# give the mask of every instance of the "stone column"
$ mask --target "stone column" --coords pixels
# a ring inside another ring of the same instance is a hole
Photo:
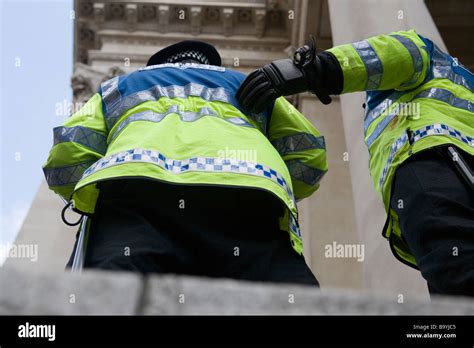
[[[364,263],[364,279],[366,287],[390,293],[395,296],[404,295],[418,295],[427,297],[427,287],[420,273],[402,264],[393,257],[386,240],[382,238],[381,232],[386,217],[382,202],[373,189],[368,168],[368,152],[363,139],[363,111],[362,106],[365,97],[365,93],[354,93],[341,96],[342,119],[344,128],[346,143],[350,158],[349,164],[352,184],[357,232],[361,241],[365,244],[366,254],[366,259]],[[334,45],[353,42],[378,34],[413,28],[419,33],[432,39],[439,45],[444,48],[444,44],[426,7],[423,0],[329,0],[329,8]]]
[[[17,246],[23,248],[33,246],[37,252],[35,259],[25,258],[7,258],[5,265],[14,267],[20,271],[33,272],[37,274],[48,273],[58,274],[64,272],[65,266],[72,252],[78,226],[74,227],[66,226],[61,220],[60,214],[64,204],[59,197],[53,194],[49,189],[45,181],[43,180],[17,237],[14,243]],[[73,212],[68,211],[66,215],[70,222],[75,221],[81,216]]]
[[[359,244],[354,213],[351,178],[349,170],[349,162],[345,161],[345,153],[347,149],[345,141],[341,115],[341,108],[339,98],[334,98],[333,102],[328,106],[323,105],[318,99],[309,93],[299,96],[299,109],[325,137],[329,170],[321,182],[320,188],[315,194],[299,203],[300,226],[302,231],[305,249],[305,257],[308,264],[318,279],[323,290],[331,287],[354,288],[363,288],[362,262],[353,257],[327,257],[325,246],[333,247],[333,243],[342,244]]]

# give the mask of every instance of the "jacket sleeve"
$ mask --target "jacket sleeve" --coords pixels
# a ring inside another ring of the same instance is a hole
[[[340,45],[327,50],[335,57],[341,67],[343,78],[343,84],[342,93],[372,90],[406,90],[414,88],[421,84],[424,80],[429,67],[430,60],[428,51],[423,41],[414,30],[396,32],[386,35],[380,35],[350,44]]]
[[[49,153],[48,159],[43,166],[43,171],[47,182],[50,189],[64,198],[69,201],[71,195],[76,184],[80,179],[85,170],[104,155],[106,151],[107,138],[107,130],[102,109],[102,97],[97,93],[77,112],[68,118],[62,126],[53,128],[53,146]]]
[[[319,188],[320,181],[328,169],[324,138],[316,128],[290,103],[282,97],[276,100],[272,113],[268,135],[269,140],[277,150],[285,162],[288,168],[291,177],[293,190],[296,200],[300,200],[309,196]]]

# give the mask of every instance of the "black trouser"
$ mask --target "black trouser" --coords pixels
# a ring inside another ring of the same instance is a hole
[[[100,183],[101,190],[95,213],[92,219],[84,267],[112,270],[127,270],[145,273],[170,273],[276,282],[286,282],[318,285],[317,281],[306,264],[304,258],[296,253],[291,246],[288,233],[279,229],[278,218],[283,212],[283,204],[270,193],[253,189],[206,186],[173,185],[142,179],[122,179]]]
[[[443,146],[427,150],[412,156],[398,168],[395,174],[391,202],[391,207],[398,213],[402,235],[415,258],[418,266],[423,276],[427,281],[431,294],[474,295],[474,194],[447,155],[447,148]],[[458,149],[459,152],[469,165],[474,169],[474,157]]]

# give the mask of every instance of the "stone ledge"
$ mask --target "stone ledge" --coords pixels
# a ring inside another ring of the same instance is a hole
[[[99,315],[124,315],[136,313],[143,289],[143,279],[139,276],[131,274],[100,272],[85,272],[81,275],[61,274],[38,274],[18,270],[13,267],[1,267],[0,272],[0,315],[86,315],[90,314]]]
[[[237,314],[256,315],[459,315],[472,315],[474,311],[474,300],[467,298],[439,297],[430,302],[410,300],[400,304],[395,298],[363,292],[329,289],[321,291],[312,287],[296,285],[267,284],[255,282],[244,282],[232,280],[174,276],[162,276],[156,275],[145,278],[134,274],[117,272],[86,271],[79,275],[64,274],[59,276],[50,274],[39,275],[18,270],[13,267],[2,267],[0,271],[0,315],[124,315],[135,314],[158,315],[231,315]],[[70,301],[73,294],[74,302]]]
[[[372,293],[334,289],[326,289],[322,291],[309,286],[270,284],[188,277],[175,277],[171,276],[161,277],[148,277],[145,295],[142,304],[141,313],[154,315],[165,314],[201,315],[231,315],[235,314],[250,315],[425,315],[472,315],[474,311],[474,300],[467,298],[444,297],[428,302],[424,300],[411,300],[401,304],[397,302],[397,298],[376,295]]]

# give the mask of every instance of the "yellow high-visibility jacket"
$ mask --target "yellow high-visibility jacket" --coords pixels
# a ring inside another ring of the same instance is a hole
[[[415,153],[444,144],[453,144],[470,154],[474,154],[474,75],[447,53],[442,52],[433,42],[417,34],[414,30],[410,30],[372,37],[358,42],[337,46],[328,50],[338,61],[343,73],[343,93],[359,91],[367,91],[367,95],[364,124],[365,139],[370,155],[369,167],[375,188],[382,196],[388,217],[383,236],[388,237],[394,255],[401,261],[416,268],[416,262],[408,247],[402,238],[397,215],[390,207],[390,199],[393,177],[396,170],[405,160]],[[356,110],[354,117],[358,117]]]
[[[247,116],[240,109],[234,95],[246,75],[239,72],[216,66],[177,63],[150,66],[123,76],[116,77],[102,84],[99,92],[94,95],[82,109],[67,119],[64,126],[54,128],[54,145],[44,166],[44,172],[50,189],[73,203],[74,210],[84,214],[93,214],[99,191],[95,183],[116,178],[146,178],[170,183],[242,187],[266,190],[276,196],[287,209],[280,222],[281,228],[289,232],[293,247],[299,254],[303,251],[297,213],[296,201],[312,194],[319,186],[320,181],[327,169],[324,138],[290,103],[281,98],[261,114]],[[239,158],[238,153],[251,154],[251,158]]]

